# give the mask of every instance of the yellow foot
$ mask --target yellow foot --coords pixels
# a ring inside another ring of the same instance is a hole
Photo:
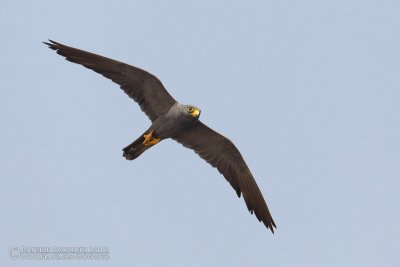
[[[146,139],[143,142],[144,145],[146,146],[153,145],[157,144],[160,140],[160,139],[153,136],[153,131],[154,131],[153,129],[150,133],[146,134],[143,137]]]

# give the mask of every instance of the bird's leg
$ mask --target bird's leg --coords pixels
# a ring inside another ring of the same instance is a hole
[[[143,143],[145,146],[153,145],[157,144],[160,140],[160,139],[153,136],[153,134],[154,130],[151,130],[150,133],[146,134],[145,133],[143,137],[146,139],[143,141]]]

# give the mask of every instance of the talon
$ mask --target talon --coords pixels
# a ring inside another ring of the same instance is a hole
[[[144,136],[145,140],[143,142],[144,145],[146,146],[153,145],[157,144],[160,140],[160,139],[153,136],[153,134],[154,130],[151,130],[151,132],[147,134],[144,134],[143,138]]]

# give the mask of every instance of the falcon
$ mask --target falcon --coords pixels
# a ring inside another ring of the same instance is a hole
[[[199,120],[201,109],[193,105],[185,105],[178,102],[168,93],[158,78],[144,70],[112,59],[71,47],[49,40],[49,42],[44,42],[50,49],[54,50],[68,61],[79,64],[100,74],[118,84],[123,91],[138,104],[143,112],[151,119],[151,126],[133,142],[123,149],[123,156],[128,160],[134,160],[147,150],[165,139],[171,138],[186,147],[193,150],[202,158],[219,171],[233,187],[238,197],[242,194],[247,207],[250,213],[254,213],[258,220],[273,232],[276,226],[261,192],[254,178],[239,151],[231,141],[207,126]]]

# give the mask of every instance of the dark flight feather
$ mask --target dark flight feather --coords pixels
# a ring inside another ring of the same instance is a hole
[[[195,127],[184,132],[173,138],[187,148],[193,149],[196,153],[219,171],[227,180],[235,190],[238,196],[242,194],[248,209],[252,213],[254,212],[258,220],[263,222],[265,226],[273,232],[276,227],[265,201],[256,183],[240,152],[230,140],[210,128],[199,121]]]
[[[121,87],[127,95],[139,104],[143,112],[153,121],[160,116],[167,112],[176,102],[174,98],[169,94],[160,81],[160,80],[153,75],[143,70],[115,60],[98,55],[68,46],[49,40],[51,43],[43,42],[59,54],[65,57],[69,61],[82,65],[110,79]]]

